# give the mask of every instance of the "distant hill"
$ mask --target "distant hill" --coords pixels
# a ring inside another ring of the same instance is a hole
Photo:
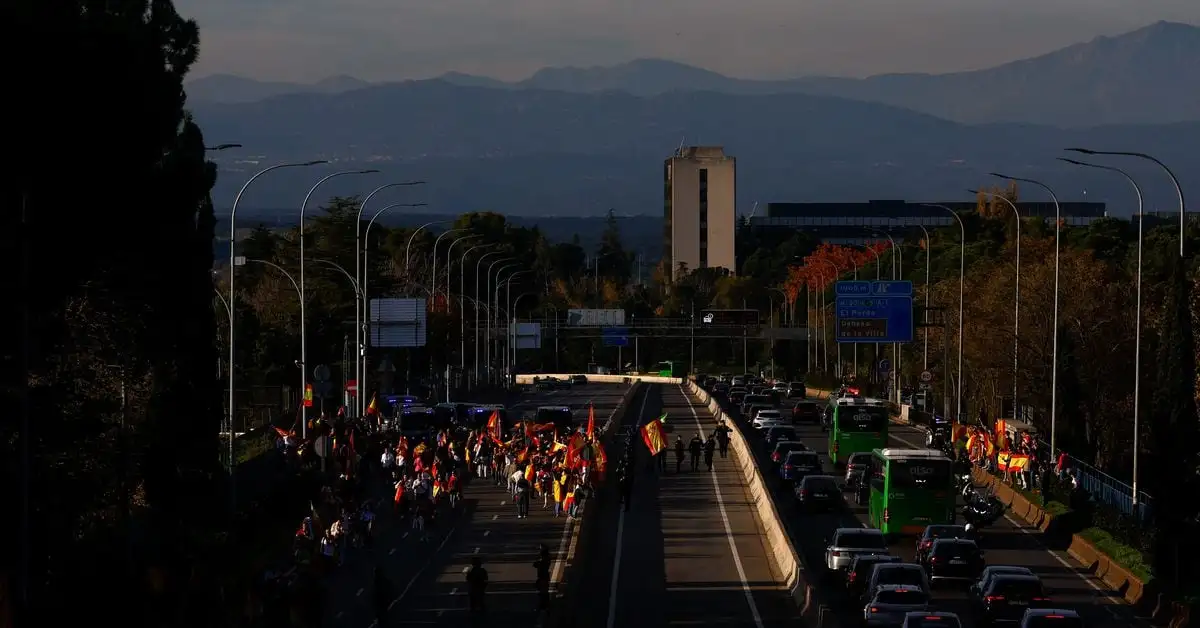
[[[340,93],[368,86],[369,83],[350,76],[334,76],[312,84],[280,82],[265,82],[229,74],[215,74],[186,82],[185,86],[191,107],[203,102],[220,103],[245,103],[258,101],[280,95],[300,93]]]
[[[892,74],[860,79],[817,77],[772,81],[738,79],[679,63],[647,58],[611,67],[542,69],[526,80],[507,85],[512,88],[582,92],[621,91],[646,97],[674,91],[714,91],[733,94],[804,93],[835,96],[898,106],[964,123],[1018,122],[1069,127],[1081,127],[1111,124],[1152,124],[1200,120],[1200,27],[1178,23],[1161,22],[1115,37],[1101,37],[1034,58],[1016,61],[985,70],[945,74]],[[441,77],[452,83],[473,86],[495,86],[495,80],[456,74]]]
[[[1048,179],[1068,197],[1130,199],[1126,184],[1107,173],[1082,171],[1053,161],[1063,148],[1077,145],[1149,152],[1173,165],[1189,189],[1200,191],[1200,122],[1153,126],[1118,126],[1065,130],[1027,125],[966,126],[886,105],[804,94],[738,95],[709,92],[676,92],[645,98],[617,92],[591,94],[455,86],[440,80],[370,86],[342,94],[296,94],[245,104],[197,104],[193,111],[207,136],[236,139],[271,162],[325,158],[344,168],[367,163],[404,177],[426,179],[430,184],[395,196],[427,202],[436,211],[494,210],[513,215],[597,216],[612,208],[623,214],[660,214],[662,210],[662,161],[684,138],[722,145],[738,159],[738,207],[746,211],[754,201],[860,201],[872,198],[962,198],[965,188],[987,183],[986,173],[996,168]],[[246,199],[246,206],[288,207],[298,203],[297,190],[306,189],[317,172],[286,170],[263,178]],[[236,152],[214,155],[222,169],[215,198],[229,200],[252,166],[235,164]],[[1137,170],[1155,182],[1162,174]]]

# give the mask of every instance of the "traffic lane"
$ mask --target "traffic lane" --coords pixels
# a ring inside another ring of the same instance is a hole
[[[327,581],[326,625],[366,627],[374,621],[373,573],[375,566],[380,566],[396,590],[391,606],[393,614],[401,604],[399,597],[413,590],[420,580],[429,578],[440,569],[450,554],[463,551],[460,546],[471,542],[471,537],[452,542],[452,536],[472,530],[477,521],[491,521],[494,515],[498,521],[501,513],[493,511],[491,502],[509,501],[507,514],[516,515],[505,487],[495,488],[490,480],[476,478],[464,487],[464,499],[460,508],[453,512],[441,511],[437,520],[428,522],[425,535],[413,529],[408,519],[394,516],[387,508],[380,515],[374,547],[352,550],[345,565],[338,568]],[[592,392],[588,398],[596,398],[598,421],[609,416],[626,389],[619,385],[607,385]],[[533,409],[540,405],[566,405],[561,399],[573,400],[583,394],[565,395],[576,391],[544,391],[530,396],[526,402]],[[390,506],[390,494],[381,494],[386,504]],[[516,409],[523,404],[513,404]]]
[[[988,564],[1008,564],[1028,567],[1040,576],[1055,604],[1078,610],[1091,625],[1131,626],[1139,623],[1132,609],[1116,591],[1078,566],[1069,555],[1051,550],[1043,543],[1041,529],[1020,520],[1011,514],[1007,514],[993,526],[982,531],[981,545],[985,551]],[[907,448],[923,447],[925,440],[924,433],[912,427],[892,424],[889,428],[889,440],[893,444]]]
[[[618,547],[623,546],[630,529],[629,518],[635,512],[623,513],[616,490],[608,490],[602,499],[587,506],[589,510],[596,508],[587,525],[597,527],[595,533],[588,533],[590,545],[577,547],[577,552],[587,552],[586,569],[572,576],[578,579],[578,586],[571,587],[583,594],[566,602],[573,608],[564,625],[580,628],[611,628],[608,618],[612,597],[613,584],[619,580],[613,576],[621,570]],[[606,450],[610,459],[610,472],[614,473],[628,442],[632,444],[632,451],[643,455],[634,461],[635,469],[639,461],[645,463],[645,449],[636,428],[646,422],[650,410],[649,399],[659,394],[654,385],[643,384],[631,399],[619,425],[606,438]],[[631,504],[644,504],[638,481]]]
[[[665,567],[670,607],[695,609],[694,620],[718,625],[768,627],[794,626],[800,612],[782,584],[784,578],[776,570],[748,487],[741,473],[735,453],[731,451],[726,459],[715,455],[713,471],[702,470],[698,472],[668,473],[660,478],[661,524],[665,539]],[[664,410],[675,424],[706,435],[712,433],[718,422],[711,412],[688,395],[682,385],[664,387]],[[688,617],[673,612],[672,621],[687,621]]]
[[[540,497],[532,498],[528,519],[517,519],[516,505],[504,484],[498,487],[492,482],[476,480],[468,489],[467,497],[473,503],[472,517],[457,527],[457,536],[440,551],[437,561],[431,561],[427,569],[413,578],[407,592],[401,592],[393,620],[399,625],[409,624],[459,626],[467,619],[468,604],[465,575],[475,558],[479,558],[490,577],[486,602],[489,626],[499,627],[512,625],[526,627],[538,617],[534,564],[543,545],[553,559],[552,580],[558,581],[574,526],[566,517],[553,515],[553,500]],[[528,402],[531,410],[544,405],[559,405],[582,408],[595,403],[597,423],[603,424],[614,412],[628,387],[617,384],[592,384],[567,390],[540,391]]]
[[[1026,526],[1024,530],[1013,521],[1003,519],[994,526],[982,531],[981,546],[984,550],[987,563],[994,565],[1014,565],[1028,567],[1040,576],[1056,604],[1079,611],[1094,626],[1131,626],[1131,609],[1119,611],[1120,605],[1106,598],[1108,587],[1093,588],[1091,580],[1079,572],[1069,563],[1064,565],[1038,542],[1040,530]],[[854,504],[847,493],[847,510],[855,518],[850,524],[844,516],[817,522],[823,531],[819,545],[819,560],[823,561],[824,542],[840,524],[870,527],[867,507]],[[950,588],[936,590],[934,600],[939,609],[958,613],[970,624],[970,610],[965,590]],[[924,435],[914,428],[892,424],[889,428],[889,444],[902,448],[916,448],[924,444]],[[819,426],[797,425],[797,435],[808,448],[823,453],[828,450],[828,432],[822,432]],[[915,538],[902,538],[890,544],[890,552],[906,561],[915,560]],[[818,547],[808,553],[817,555]]]
[[[590,383],[591,384],[573,386],[568,389],[560,389],[537,392],[528,396],[512,408],[521,412],[535,412],[539,406],[564,406],[572,409],[575,424],[584,424],[587,420],[587,408],[594,405],[598,429],[602,425],[612,411],[620,402],[629,386],[622,384],[612,384]],[[520,418],[513,415],[512,420]]]

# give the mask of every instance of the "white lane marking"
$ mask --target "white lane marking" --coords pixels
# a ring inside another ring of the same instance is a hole
[[[389,550],[389,555],[393,555],[396,551],[396,547],[395,549],[394,547]]]
[[[358,597],[362,596],[363,592],[364,592],[365,588],[361,588],[357,590],[356,597]]]
[[[424,573],[441,552],[456,530],[456,526],[451,528],[430,557],[413,576],[399,595],[388,605],[387,610],[391,610],[399,601],[405,597],[414,585],[419,577]]]
[[[490,535],[490,530],[486,530],[483,532],[483,536],[486,537]]]
[[[1112,604],[1119,606],[1124,605],[1123,601],[1116,598],[1093,581],[1091,575],[1081,570],[1076,566],[1072,565],[1056,553],[1045,546],[1035,534],[1024,524],[1016,520],[1006,512],[1003,516],[1013,527],[1029,537],[1044,551],[1053,558],[1062,566],[1078,577]],[[921,449],[925,447],[894,435],[890,437],[915,449]],[[1120,619],[1119,615],[1110,605],[1100,605],[1115,619]]]
[[[765,628],[761,616],[754,599],[753,594],[740,557],[721,491],[717,474],[710,473],[714,490],[726,535],[746,600],[753,618],[756,628]],[[679,384],[678,389],[686,402],[691,413],[698,431],[703,433],[704,429],[699,419],[696,408],[683,385]]]
[[[610,594],[606,627],[614,628],[616,619],[616,610],[618,595],[618,584],[623,547],[623,533],[625,518],[625,511],[624,507],[619,507],[618,524],[616,538],[616,548],[613,561],[612,576],[610,583]],[[645,411],[649,395],[648,388],[644,394],[643,401],[638,416],[638,422],[645,417]]]
[[[340,620],[344,615],[344,611],[340,611],[336,614],[335,618]]]
[[[500,500],[500,506],[505,506],[507,502],[502,500],[501,502]]]
[[[500,515],[493,515],[492,518],[493,521],[497,520],[499,516]]]
[[[473,550],[473,554],[479,554],[481,548],[479,547],[475,547]]]
[[[406,538],[408,537],[410,533],[409,532],[405,532],[402,534],[402,538]]]
[[[455,586],[450,592],[449,595],[453,596],[457,594],[458,590]]]

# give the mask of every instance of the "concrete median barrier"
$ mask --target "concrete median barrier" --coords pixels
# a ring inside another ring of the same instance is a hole
[[[754,454],[737,421],[725,415],[719,403],[693,381],[688,380],[687,389],[697,399],[708,406],[709,411],[719,420],[723,420],[731,428],[730,443],[754,503],[754,508],[763,527],[772,557],[779,572],[784,575],[789,594],[799,609],[802,618],[808,626],[822,626],[824,617],[817,601],[808,571],[787,532],[783,519],[774,502],[770,489],[756,463]]]

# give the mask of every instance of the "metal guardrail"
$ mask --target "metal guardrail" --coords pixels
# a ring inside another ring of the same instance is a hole
[[[1154,500],[1152,496],[1143,491],[1138,491],[1138,504],[1135,512],[1132,486],[1067,453],[1065,469],[1072,470],[1079,483],[1097,502],[1105,504],[1129,516],[1137,518],[1143,522],[1153,521]],[[1051,453],[1048,443],[1039,439],[1034,443],[1038,457],[1049,461],[1052,469],[1057,461],[1057,455]]]

